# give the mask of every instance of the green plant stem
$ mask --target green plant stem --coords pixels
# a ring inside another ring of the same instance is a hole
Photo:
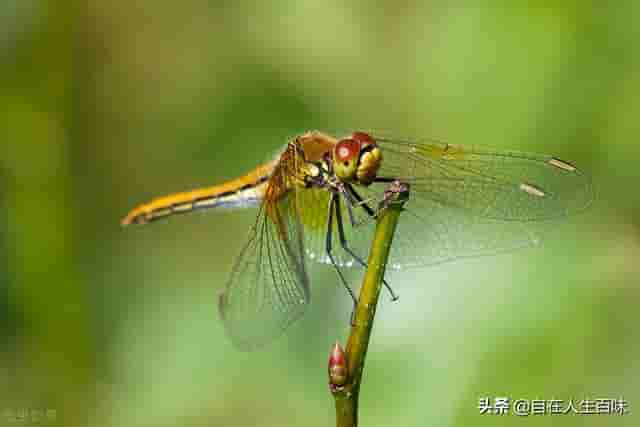
[[[344,386],[335,388],[331,391],[335,399],[336,415],[336,422],[338,427],[350,427],[357,426],[358,416],[358,404],[359,392],[367,350],[372,329],[379,295],[394,234],[402,208],[408,197],[408,186],[398,183],[393,183],[385,193],[385,197],[383,209],[377,221],[376,228],[368,260],[368,267],[365,273],[345,353],[348,376],[347,382]]]

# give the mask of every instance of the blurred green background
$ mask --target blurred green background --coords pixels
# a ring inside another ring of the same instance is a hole
[[[555,154],[591,171],[599,193],[593,208],[555,228],[538,248],[403,273],[391,277],[401,301],[392,305],[384,294],[367,361],[361,399],[361,422],[366,426],[637,425],[640,408],[640,287],[640,144],[638,140],[640,105],[640,3],[634,0],[545,2],[285,1],[68,1],[6,0],[0,4],[0,219],[0,426],[16,408],[45,408],[57,411],[49,424],[108,426],[243,426],[334,425],[333,402],[327,390],[326,364],[331,344],[347,334],[349,301],[329,268],[313,269],[313,303],[305,318],[266,351],[239,354],[226,339],[216,312],[216,297],[256,212],[199,213],[133,229],[120,229],[119,220],[131,206],[155,196],[219,182],[245,172],[274,154],[287,138],[309,129],[380,129],[391,135],[433,137],[449,142]],[[626,398],[632,414],[624,417],[551,415],[527,417],[479,415],[478,399],[501,397],[516,399]]]

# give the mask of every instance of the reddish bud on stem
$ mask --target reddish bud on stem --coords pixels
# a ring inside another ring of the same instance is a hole
[[[329,360],[328,369],[330,387],[334,390],[343,386],[346,384],[348,375],[347,369],[347,365],[344,351],[338,342],[336,342],[331,351]]]

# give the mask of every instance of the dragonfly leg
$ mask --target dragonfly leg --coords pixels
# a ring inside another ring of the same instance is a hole
[[[342,283],[352,299],[353,303],[353,307],[351,315],[351,322],[352,324],[357,303],[357,299],[353,291],[348,284],[340,268],[335,261],[332,254],[332,244],[333,222],[333,213],[338,199],[336,194],[332,194],[330,199],[327,225],[326,240],[326,252],[329,259],[339,276]]]
[[[349,217],[349,220],[352,226],[355,227],[359,225],[359,223],[355,218],[352,208],[354,201],[350,199],[350,195],[347,190],[342,190],[342,194],[344,195],[346,201],[347,213]],[[336,197],[336,203],[339,199],[339,197]]]
[[[377,216],[376,212],[372,209],[354,188],[349,183],[345,186],[347,191],[352,197],[356,199],[357,203],[367,214],[367,215],[373,219],[375,219]]]
[[[398,178],[386,177],[376,177],[374,180],[374,182],[385,183],[391,183],[397,180],[398,180]]]
[[[369,267],[366,262],[352,251],[348,246],[348,245],[344,230],[344,225],[342,221],[342,216],[340,206],[340,198],[336,196],[333,202],[335,206],[336,221],[338,228],[338,234],[341,246],[355,261],[365,268]],[[387,281],[383,277],[383,283],[386,288],[390,294],[392,301],[396,301],[400,298],[395,293]]]

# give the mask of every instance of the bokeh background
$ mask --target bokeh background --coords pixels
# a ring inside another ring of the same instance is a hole
[[[529,2],[304,1],[72,1],[4,0],[0,5],[0,354],[0,425],[11,424],[15,410],[50,409],[56,417],[38,421],[27,414],[19,423],[108,426],[244,426],[333,425],[334,407],[326,385],[326,363],[331,344],[347,334],[349,301],[329,268],[313,269],[313,303],[305,318],[265,351],[247,354],[236,351],[227,340],[216,314],[216,297],[256,212],[198,213],[135,229],[120,229],[119,220],[130,207],[151,197],[231,179],[272,156],[287,138],[309,129],[381,129],[392,135],[434,137],[451,142],[556,154],[592,173],[598,198],[590,210],[556,226],[539,248],[397,274],[391,279],[401,299],[392,305],[383,294],[368,358],[361,398],[361,425],[457,426],[486,425],[633,426],[640,411],[640,262],[640,145],[638,138],[640,107],[640,3],[634,0]],[[631,416],[480,416],[478,400],[484,397],[543,399],[627,399]]]

